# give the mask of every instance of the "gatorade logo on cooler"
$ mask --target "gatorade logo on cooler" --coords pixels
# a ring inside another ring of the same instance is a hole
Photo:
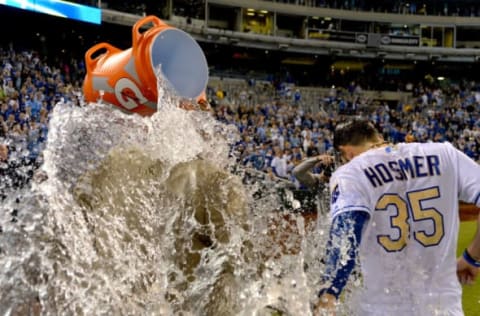
[[[118,100],[123,107],[129,110],[131,110],[141,105],[147,105],[148,99],[143,96],[139,88],[130,80],[126,78],[122,78],[116,82],[115,87],[115,95]]]

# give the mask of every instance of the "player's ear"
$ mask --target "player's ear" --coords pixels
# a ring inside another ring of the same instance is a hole
[[[357,154],[356,152],[352,150],[348,150],[345,155],[345,158],[347,161],[348,162],[354,158]]]
[[[350,146],[348,145],[340,145],[338,148],[340,153],[340,157],[341,163],[345,163],[349,161],[352,158],[348,158],[351,156],[350,152],[351,154]]]
[[[340,146],[339,148],[343,154],[342,154],[344,162],[348,162],[354,158],[363,151],[362,148],[362,146],[348,145],[343,145],[345,146]]]

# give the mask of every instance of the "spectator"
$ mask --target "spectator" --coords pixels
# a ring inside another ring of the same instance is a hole
[[[287,179],[288,175],[287,171],[288,171],[287,165],[288,165],[287,159],[284,154],[284,152],[280,147],[276,147],[275,150],[275,154],[271,162],[272,171],[273,171],[276,176],[280,178]]]

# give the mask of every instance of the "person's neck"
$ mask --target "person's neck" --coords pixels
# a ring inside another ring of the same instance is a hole
[[[347,152],[346,157],[347,161],[349,161],[355,157],[369,150],[386,146],[390,143],[382,139],[374,142],[367,142],[360,145],[353,146],[349,146],[346,150]]]
[[[368,142],[358,148],[358,150],[355,155],[356,156],[369,150],[379,148],[388,145],[388,142],[383,140],[378,140],[380,141],[372,142]]]
[[[377,142],[373,142],[366,144],[366,146],[365,151],[368,150],[377,148],[386,146],[390,143],[389,142],[384,140],[381,140]]]

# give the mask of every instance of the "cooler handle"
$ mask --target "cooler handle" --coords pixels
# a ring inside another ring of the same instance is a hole
[[[134,25],[132,31],[132,37],[133,45],[132,45],[135,49],[135,47],[143,35],[145,33],[141,33],[140,30],[142,27],[151,22],[155,28],[162,27],[170,27],[170,26],[157,17],[153,15],[149,15],[137,21]]]
[[[107,50],[106,54],[110,54],[113,53],[121,51],[121,50],[107,43],[98,43],[90,48],[85,54],[85,58],[87,73],[90,73],[94,68],[100,57],[104,56],[105,54],[99,54],[97,57],[93,58],[92,57],[94,54],[103,49]]]

